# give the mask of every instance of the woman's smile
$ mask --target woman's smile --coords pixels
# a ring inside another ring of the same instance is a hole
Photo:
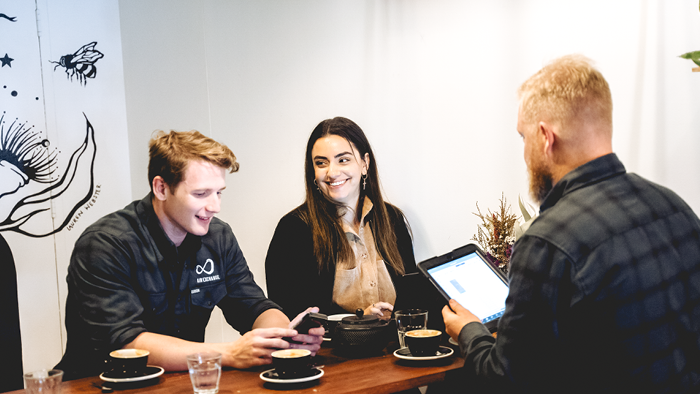
[[[348,179],[348,178],[345,179],[340,181],[328,182],[327,183],[332,187],[340,186],[346,183]]]

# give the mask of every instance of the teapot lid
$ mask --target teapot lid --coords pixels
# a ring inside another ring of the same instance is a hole
[[[371,325],[379,323],[379,318],[374,315],[364,315],[364,311],[359,308],[355,311],[355,316],[349,316],[342,319],[342,323],[346,324],[355,325]]]

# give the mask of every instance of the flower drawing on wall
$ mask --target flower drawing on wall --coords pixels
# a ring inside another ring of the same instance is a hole
[[[86,126],[85,137],[82,143],[68,158],[62,173],[58,174],[58,153],[50,148],[50,142],[26,123],[21,123],[16,120],[8,124],[4,112],[0,120],[0,231],[12,231],[32,237],[44,237],[62,230],[70,221],[73,214],[92,197],[94,186],[94,164],[96,152],[96,145],[94,139],[94,130],[86,116]],[[72,207],[64,218],[53,218],[53,223],[60,222],[51,228],[44,228],[31,221],[45,214],[51,214],[51,200],[67,198],[72,201],[61,201]],[[89,188],[82,181],[77,183],[76,179],[88,177]]]
[[[104,54],[94,48],[98,43],[95,41],[80,47],[76,52],[62,56],[58,61],[48,61],[55,64],[54,71],[60,66],[64,68],[68,78],[72,81],[74,76],[85,87],[88,78],[95,79],[97,72],[95,64],[98,60],[104,57]]]
[[[56,160],[56,152],[48,149],[50,145],[49,140],[44,138],[25,123],[20,123],[15,119],[5,131],[4,112],[0,120],[0,197],[14,193],[28,184],[30,180],[40,183],[48,183],[52,180],[51,175],[55,172]]]

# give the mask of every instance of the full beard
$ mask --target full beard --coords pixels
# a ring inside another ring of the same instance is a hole
[[[545,198],[553,187],[553,177],[548,167],[541,161],[537,162],[528,167],[530,186],[530,195],[538,204],[542,204]]]

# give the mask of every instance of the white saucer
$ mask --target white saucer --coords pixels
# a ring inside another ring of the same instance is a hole
[[[415,356],[412,356],[408,348],[402,348],[398,349],[393,353],[395,357],[402,359],[409,360],[423,361],[440,359],[451,356],[454,352],[454,349],[444,346],[440,346],[438,352],[433,356],[423,356],[419,357]]]
[[[324,342],[328,342],[332,340],[333,339],[324,336],[323,339]]]
[[[316,367],[312,368],[312,375],[299,378],[283,378],[278,376],[274,369],[269,370],[265,371],[260,374],[260,378],[264,381],[272,383],[280,383],[284,384],[299,383],[306,382],[318,379],[324,375],[324,370]]]
[[[118,383],[122,383],[142,381],[152,379],[160,376],[164,373],[164,369],[161,367],[148,365],[142,375],[131,377],[120,378],[104,376],[110,372],[103,373],[99,375],[100,379],[109,382]]]
[[[450,337],[448,341],[451,344],[455,346],[458,346],[459,348],[459,345],[454,339]]]

